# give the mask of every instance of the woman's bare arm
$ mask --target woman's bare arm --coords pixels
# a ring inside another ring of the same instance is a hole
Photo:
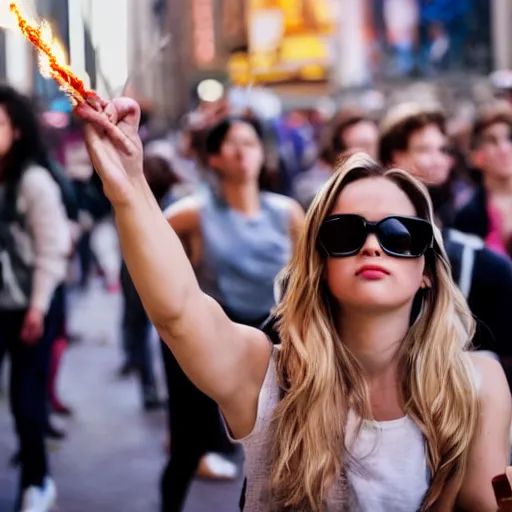
[[[105,116],[85,106],[78,107],[79,115],[87,122],[86,135],[89,151],[95,167],[103,180],[105,192],[113,204],[124,259],[149,317],[189,378],[204,392],[216,400],[227,413],[228,422],[236,435],[245,435],[254,422],[259,391],[264,378],[270,355],[270,346],[262,332],[231,322],[217,303],[201,291],[179,238],[169,225],[152,195],[142,172],[142,151],[137,132],[139,109],[135,102],[122,98],[108,105]]]

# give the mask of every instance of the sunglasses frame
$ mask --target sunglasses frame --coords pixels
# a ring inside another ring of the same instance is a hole
[[[348,252],[338,253],[332,253],[328,251],[323,243],[320,234],[318,237],[319,244],[328,257],[335,258],[348,257],[353,256],[359,253],[365,244],[369,234],[374,233],[382,250],[388,255],[394,257],[408,259],[412,259],[419,258],[427,253],[429,249],[432,249],[434,245],[434,234],[432,224],[427,220],[417,217],[413,217],[394,215],[386,217],[376,222],[369,221],[360,215],[354,214],[336,214],[327,217],[322,224],[322,228],[326,224],[337,220],[341,218],[350,217],[354,217],[360,219],[366,232],[366,236],[361,246],[356,250]],[[389,219],[392,219],[418,222],[429,226],[431,234],[429,243],[421,253],[417,255],[408,255],[394,252],[387,249],[383,246],[378,233],[378,226]]]

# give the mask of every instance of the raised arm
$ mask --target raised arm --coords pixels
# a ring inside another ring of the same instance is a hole
[[[216,302],[202,293],[178,236],[168,224],[148,186],[142,172],[142,146],[137,132],[140,113],[137,103],[129,99],[122,98],[108,104],[104,113],[99,113],[86,105],[77,106],[77,113],[86,123],[86,141],[94,166],[102,180],[106,194],[113,205],[124,259],[149,317],[187,375],[200,389],[220,404],[235,435],[244,435],[251,429],[255,419],[258,396],[270,356],[270,346],[262,332],[231,322]]]

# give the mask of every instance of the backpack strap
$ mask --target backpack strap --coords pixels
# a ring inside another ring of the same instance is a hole
[[[458,283],[459,288],[467,300],[471,291],[476,251],[483,249],[485,245],[483,240],[477,236],[468,234],[455,230],[450,230],[449,236],[451,241],[462,246],[462,250]]]

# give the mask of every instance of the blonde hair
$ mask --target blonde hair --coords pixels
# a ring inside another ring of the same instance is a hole
[[[337,334],[333,313],[336,307],[324,281],[325,256],[318,250],[317,237],[321,225],[345,185],[359,179],[380,177],[391,180],[406,192],[416,208],[418,216],[433,222],[432,206],[426,188],[408,173],[397,169],[385,170],[364,154],[358,152],[343,163],[316,197],[308,212],[305,228],[291,261],[284,273],[287,279],[287,290],[277,310],[279,332],[282,344],[277,363],[283,396],[273,418],[271,446],[271,489],[273,500],[280,509],[318,512],[325,510],[328,493],[334,482],[341,478],[344,483],[344,473],[351,456],[345,444],[346,423],[349,408],[360,418],[372,418],[369,389],[358,361]],[[452,281],[450,268],[439,231],[435,228],[434,249],[425,255],[426,272],[432,283],[425,297],[421,312],[403,341],[399,350],[400,387],[405,403],[405,413],[415,421],[425,437],[427,462],[433,478],[421,510],[426,510],[438,503],[440,496],[447,483],[459,490],[467,464],[469,448],[475,431],[478,412],[476,392],[473,385],[471,364],[465,352],[474,332],[474,322],[463,297]]]

